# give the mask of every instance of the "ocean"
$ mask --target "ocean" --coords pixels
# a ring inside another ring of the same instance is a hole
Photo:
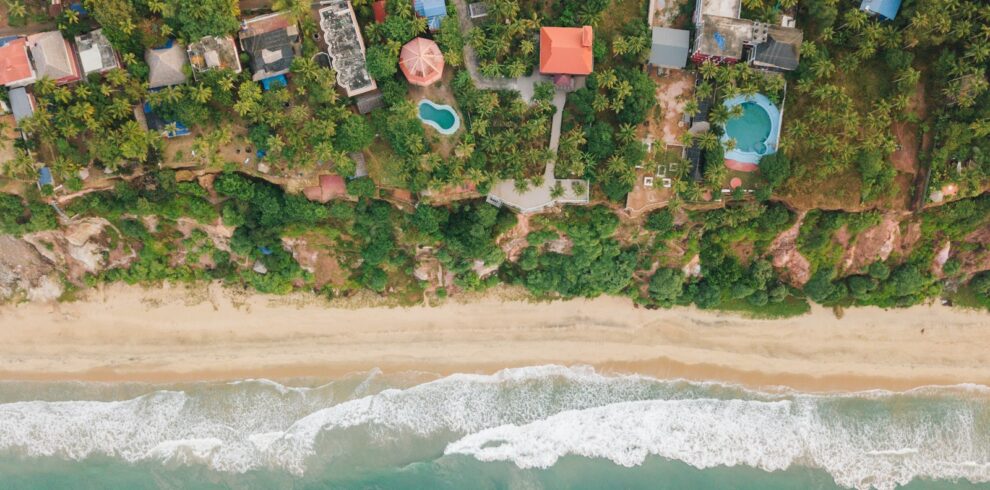
[[[901,393],[878,391],[821,395],[804,394],[783,388],[757,391],[732,385],[601,374],[589,367],[538,366],[503,370],[492,375],[459,374],[445,377],[423,373],[361,373],[333,380],[207,382],[178,384],[0,382],[0,489],[221,489],[298,489],[578,489],[627,488],[678,489],[990,488],[990,389],[980,386],[927,387]]]

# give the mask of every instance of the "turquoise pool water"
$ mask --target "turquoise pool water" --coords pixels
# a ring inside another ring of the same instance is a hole
[[[780,110],[765,96],[761,94],[756,94],[752,96],[737,96],[724,101],[724,106],[730,110],[737,106],[742,107],[742,116],[732,118],[726,123],[722,140],[727,149],[725,155],[726,160],[748,165],[755,169],[762,157],[776,152],[779,139],[782,116]],[[730,150],[728,144],[729,139],[734,140],[734,147]]]
[[[727,122],[725,130],[728,135],[736,141],[736,147],[743,151],[763,154],[766,150],[766,142],[771,130],[771,120],[766,111],[759,105],[753,102],[745,102],[741,104],[743,111],[742,116],[731,119]]]
[[[424,98],[419,104],[418,111],[420,119],[425,123],[433,127],[442,134],[448,135],[454,133],[459,128],[460,120],[453,108],[448,105],[438,105]]]

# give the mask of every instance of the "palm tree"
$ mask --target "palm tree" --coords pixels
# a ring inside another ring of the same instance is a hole
[[[490,0],[485,3],[487,3],[489,16],[491,16],[494,21],[501,23],[515,19],[518,15],[519,11],[519,4],[513,0]]]
[[[703,80],[710,80],[714,79],[719,72],[719,67],[710,59],[704,61],[702,65],[699,68],[699,72],[701,73]]]
[[[720,138],[713,131],[709,131],[695,137],[699,148],[708,151],[712,151],[718,148],[721,143]]]
[[[29,178],[34,176],[37,170],[37,166],[34,159],[24,150],[18,148],[15,153],[15,157],[3,164],[3,174],[9,178]]]
[[[835,65],[829,59],[822,57],[814,60],[810,67],[812,72],[816,78],[823,78],[831,76],[835,70]]]
[[[864,28],[867,24],[869,19],[866,13],[859,9],[848,9],[843,16],[844,24],[842,25],[842,29],[850,29],[857,32]]]
[[[628,144],[636,139],[636,126],[632,124],[621,124],[618,130],[616,135],[619,142],[623,144]]]
[[[26,17],[27,13],[26,8],[22,0],[7,0],[8,14],[11,17]]]
[[[272,9],[276,11],[285,11],[291,20],[296,23],[309,16],[310,2],[307,0],[273,0]]]

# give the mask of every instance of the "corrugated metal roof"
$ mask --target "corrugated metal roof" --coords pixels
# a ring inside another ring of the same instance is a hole
[[[661,27],[654,27],[652,33],[652,44],[649,61],[651,65],[662,67],[682,68],[686,66],[690,44],[690,33],[685,30],[673,29]]]
[[[876,14],[888,20],[892,20],[896,17],[902,2],[902,0],[863,0],[861,4],[860,9],[870,13]]]

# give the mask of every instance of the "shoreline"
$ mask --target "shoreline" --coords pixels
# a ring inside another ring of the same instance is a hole
[[[903,391],[927,385],[990,384],[990,355],[983,346],[990,332],[990,314],[935,305],[887,311],[876,308],[849,309],[840,320],[830,310],[815,306],[806,316],[776,320],[758,320],[688,308],[655,311],[635,307],[623,297],[533,303],[489,295],[468,303],[447,302],[443,306],[330,308],[320,297],[302,294],[280,297],[246,294],[216,285],[190,287],[165,285],[155,290],[117,284],[88,291],[80,302],[46,304],[32,303],[0,306],[0,380],[131,382],[163,383],[258,378],[281,380],[296,378],[332,378],[377,368],[387,374],[414,371],[444,375],[456,373],[490,373],[506,368],[546,364],[589,365],[604,373],[635,373],[658,378],[725,382],[758,389],[784,387],[811,393],[874,390]]]

